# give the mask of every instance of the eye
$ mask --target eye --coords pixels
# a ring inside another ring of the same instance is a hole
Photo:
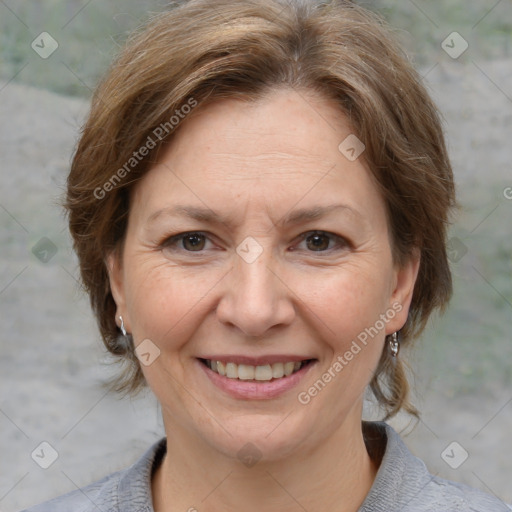
[[[313,231],[302,234],[302,242],[305,242],[307,249],[314,252],[324,252],[332,250],[334,246],[340,248],[345,248],[349,246],[348,242],[343,238],[332,233],[321,231]]]
[[[170,237],[166,239],[159,245],[168,252],[177,252],[182,251],[199,253],[209,248],[207,245],[210,240],[208,236],[202,232],[185,232]],[[333,250],[340,250],[349,247],[349,242],[342,237],[325,231],[310,231],[301,235],[300,244],[304,243],[308,252],[329,252]]]
[[[182,233],[173,236],[167,239],[160,245],[168,251],[171,250],[184,250],[188,252],[199,252],[204,249],[208,238],[203,232],[189,232],[187,233]]]

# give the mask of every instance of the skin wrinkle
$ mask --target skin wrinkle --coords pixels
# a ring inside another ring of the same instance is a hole
[[[151,365],[142,370],[162,406],[168,452],[153,481],[155,512],[187,508],[209,496],[204,504],[210,512],[239,509],[275,511],[300,509],[295,500],[308,510],[355,511],[366,496],[377,469],[366,452],[361,429],[363,395],[381,354],[385,335],[399,330],[405,321],[418,268],[417,260],[411,260],[402,268],[396,268],[392,260],[384,201],[362,161],[348,162],[336,147],[351,131],[347,123],[335,134],[301,98],[286,90],[275,91],[249,109],[240,101],[226,100],[211,104],[184,124],[161,161],[137,184],[130,210],[122,267],[112,254],[110,280],[118,311],[137,344],[147,337],[159,347],[162,355]],[[225,395],[212,385],[195,359],[204,353],[259,354],[291,353],[319,360],[297,389],[270,400],[241,400]],[[307,407],[298,403],[297,394],[310,386],[349,348],[352,340],[397,301],[404,307]],[[148,227],[146,221],[154,211],[178,204],[197,205],[239,220],[234,228],[163,216]],[[297,226],[277,226],[273,223],[296,209],[336,203],[352,204],[365,218],[364,222],[341,212]],[[158,247],[166,236],[191,231],[211,233],[211,240],[199,256]],[[317,254],[296,237],[314,229],[349,237],[355,247]],[[251,265],[237,255],[235,248],[247,236],[254,236],[264,251]],[[251,469],[241,465],[236,453],[247,443],[256,445],[263,458]],[[319,97],[313,101],[324,117],[339,115],[331,103]],[[318,180],[324,161],[337,164],[322,180]],[[250,179],[225,182],[232,173],[246,173]],[[288,176],[285,190],[275,186],[280,175]],[[266,157],[256,161],[248,156],[259,151]],[[296,147],[303,147],[308,158],[296,154]],[[283,158],[269,155],[290,154],[283,167]]]
[[[349,205],[333,204],[327,207],[310,209],[300,209],[290,212],[278,219],[265,210],[265,216],[270,216],[271,227],[255,234],[265,237],[274,229],[281,230],[286,233],[302,223],[305,228],[321,220],[327,225],[332,224],[334,230],[339,230],[343,227],[344,237],[348,245],[353,245],[353,236],[356,229],[359,240],[358,246],[361,246],[363,234],[368,236],[369,225],[367,219],[358,211]],[[239,231],[241,222],[236,222],[233,217],[224,217],[210,209],[206,209],[179,205],[169,208],[160,208],[150,215],[142,228],[143,234],[139,240],[141,244],[145,244],[150,248],[152,244],[156,249],[160,249],[159,242],[159,234],[161,229],[165,229],[167,218],[171,226],[186,226],[188,222],[196,221],[203,222],[213,228],[218,228],[227,233],[233,233],[241,241]],[[337,218],[337,223],[333,224],[334,218]],[[151,241],[147,244],[146,238]]]
[[[287,155],[276,151],[256,154],[233,155],[214,153],[212,156],[218,160],[221,167],[223,163],[232,166],[232,162],[240,162],[238,168],[235,167],[231,173],[227,176],[221,171],[215,174],[215,170],[205,169],[205,172],[211,173],[217,178],[223,181],[230,181],[238,179],[245,180],[258,180],[264,177],[278,181],[286,180],[296,172],[297,158],[305,164],[301,171],[308,174],[313,177],[322,176],[333,167],[334,163],[329,161],[321,162],[302,151],[297,151]],[[264,164],[268,161],[274,163],[278,162],[281,170],[278,174],[265,170]],[[233,143],[238,140],[238,134],[234,132],[235,133],[226,135],[233,140]],[[258,170],[258,176],[249,176],[246,174],[252,170]],[[315,166],[320,169],[315,171]],[[319,167],[324,165],[324,170]],[[307,164],[315,164],[308,167]]]
[[[112,382],[114,390],[132,393],[149,386],[159,401],[165,426],[167,454],[148,483],[153,450],[134,467],[109,479],[110,485],[93,484],[94,495],[101,487],[105,500],[150,508],[147,484],[151,483],[154,511],[182,510],[255,512],[283,510],[356,512],[374,478],[376,462],[368,459],[360,421],[363,399],[368,383],[387,420],[401,410],[416,414],[410,401],[406,357],[391,358],[385,336],[400,329],[401,346],[406,350],[423,330],[431,313],[446,307],[453,288],[446,245],[449,212],[455,204],[454,183],[439,112],[392,31],[381,18],[351,2],[287,2],[260,0],[210,2],[195,0],[160,13],[129,40],[96,90],[70,166],[65,204],[83,283],[87,290],[105,347],[124,366]],[[279,353],[317,360],[297,388],[271,400],[239,400],[215,388],[198,359],[222,354],[258,356]],[[387,492],[402,481],[405,490],[428,473],[420,461],[421,470],[402,473],[396,467],[414,460],[391,427],[366,424],[365,433],[383,449],[393,458],[385,469],[389,478],[376,487],[370,507],[395,510]],[[324,206],[335,201],[347,203],[361,211],[365,222],[342,213],[292,225],[283,223],[286,216],[301,209]],[[179,204],[205,208],[226,221],[222,224],[197,218],[161,218],[148,230],[145,220],[157,210]],[[352,343],[397,303],[402,309],[354,357],[346,356]],[[313,252],[312,240],[301,239],[311,230],[330,231],[351,241],[329,251]],[[129,342],[120,336],[121,317],[136,346],[149,339],[160,349],[160,356],[146,368]],[[299,392],[309,390],[343,356],[343,370],[306,405],[299,401]],[[242,259],[238,247],[248,235],[256,238],[264,252],[250,265]],[[197,231],[205,234],[205,248],[198,252],[186,251],[176,235]],[[239,449],[251,442],[263,455],[254,468],[246,468],[238,458]],[[347,136],[354,134],[366,148],[355,162],[348,162]],[[411,304],[411,294],[418,272],[419,253],[422,261]]]

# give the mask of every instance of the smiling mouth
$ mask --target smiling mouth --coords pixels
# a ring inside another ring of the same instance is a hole
[[[285,378],[297,372],[314,361],[314,359],[309,359],[301,361],[290,361],[256,366],[244,364],[236,364],[232,362],[225,362],[207,359],[200,359],[201,362],[211,370],[220,375],[234,380],[255,381],[270,381]]]

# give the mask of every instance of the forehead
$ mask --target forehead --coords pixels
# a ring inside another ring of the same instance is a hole
[[[339,148],[340,144],[353,134],[347,119],[332,100],[328,100],[310,91],[300,91],[284,88],[269,92],[265,97],[253,102],[231,99],[220,100],[198,110],[183,122],[156,166],[148,172],[136,188],[136,203],[147,209],[166,208],[169,204],[185,197],[197,205],[209,207],[213,210],[226,209],[239,198],[246,200],[250,198],[264,212],[299,203],[304,207],[321,199],[327,204],[339,199],[346,202],[376,204],[381,201],[372,177],[362,156],[353,161],[346,158]]]
[[[219,100],[198,111],[184,122],[171,145],[170,149],[177,156],[186,151],[191,158],[190,137],[194,138],[194,145],[208,151],[209,155],[221,160],[223,158],[245,160],[245,165],[253,163],[265,174],[265,169],[258,163],[267,160],[279,161],[283,164],[294,157],[317,164],[334,165],[332,150],[338,148],[340,135],[350,134],[351,130],[345,117],[332,100],[328,100],[309,90],[301,91],[289,88],[278,88],[270,91],[258,100],[246,101],[238,99]],[[196,153],[196,157],[201,157],[204,153]]]

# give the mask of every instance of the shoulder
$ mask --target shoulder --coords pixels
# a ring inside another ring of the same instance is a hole
[[[438,512],[442,511],[459,512],[510,512],[511,508],[501,500],[491,495],[465,485],[440,478],[431,474],[422,460],[412,454],[392,427],[382,422],[363,422],[363,429],[367,444],[373,444],[373,451],[380,441],[383,446],[381,463],[373,485],[359,512],[386,512],[390,510],[400,510],[404,512]]]
[[[510,512],[512,508],[500,499],[494,496],[468,486],[431,475],[431,479],[425,489],[424,501],[430,500],[430,504],[425,503],[423,508],[419,508],[418,511],[432,512],[442,510],[440,507],[451,506],[450,510],[458,511],[491,512]]]
[[[165,438],[156,443],[134,464],[128,468],[111,474],[96,482],[89,485],[25,510],[21,512],[96,512],[100,510],[104,512],[147,512],[152,511],[151,487],[151,476],[154,466],[159,463],[165,451]]]
[[[73,511],[87,512],[95,510],[109,511],[114,510],[113,506],[117,501],[116,497],[119,483],[124,471],[120,471],[112,474],[96,482],[85,487],[68,493],[61,496],[27,509],[21,512],[68,512]]]

